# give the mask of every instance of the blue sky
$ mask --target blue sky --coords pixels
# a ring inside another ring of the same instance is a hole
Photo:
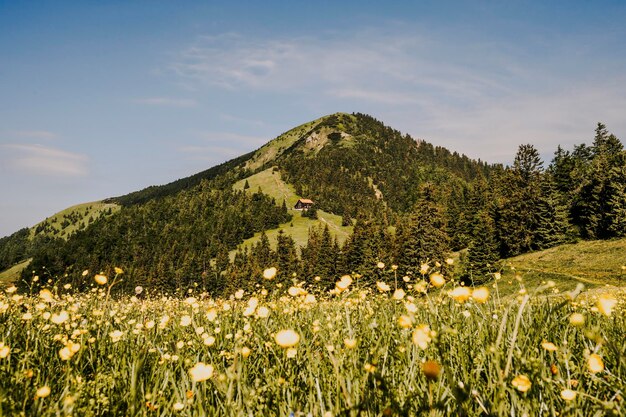
[[[0,193],[0,237],[32,224],[70,205],[121,194],[184,177],[254,149],[293,126],[336,111],[368,113],[400,131],[485,161],[509,163],[521,143],[533,143],[541,152],[547,163],[558,143],[566,147],[591,140],[596,122],[601,120],[623,141],[626,134],[626,3],[622,1],[415,1],[411,2],[331,1],[168,2],[164,1],[0,1]]]

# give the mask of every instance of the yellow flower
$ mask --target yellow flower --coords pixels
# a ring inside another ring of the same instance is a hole
[[[495,274],[494,272],[494,276],[495,280],[500,280],[501,278],[501,274],[500,272],[496,272]]]
[[[258,308],[257,313],[257,317],[262,318],[267,318],[269,315],[269,310],[266,306],[262,306]]]
[[[297,349],[295,348],[289,348],[286,350],[286,354],[287,358],[291,359],[296,357],[297,353]]]
[[[113,343],[119,342],[118,341],[122,338],[124,334],[123,332],[119,330],[115,330],[115,331],[109,333],[109,335]]]
[[[378,261],[377,266],[379,269],[383,269],[385,268],[385,264],[383,262],[379,262]]]
[[[405,315],[403,315],[398,318],[398,323],[400,327],[405,328],[410,328],[412,325],[412,320],[409,316]]]
[[[345,340],[344,338],[344,344],[346,348],[351,349],[355,348],[357,345],[357,340],[355,339],[346,338]]]
[[[448,292],[448,295],[456,301],[462,303],[466,301],[470,298],[471,294],[471,292],[469,288],[459,286]]]
[[[317,301],[314,295],[312,294],[307,294],[304,299],[304,303],[307,304],[315,304]]]
[[[445,261],[446,264],[449,265],[453,265],[454,263],[454,259],[452,258],[447,258]]]
[[[40,291],[39,296],[44,302],[48,302],[50,303],[54,301],[54,298],[52,293],[48,289],[44,289]]]
[[[486,303],[489,297],[489,289],[485,287],[481,287],[474,289],[472,292],[472,299],[479,303]]]
[[[428,345],[432,341],[431,335],[431,331],[428,325],[422,324],[417,327],[413,332],[412,339],[413,343],[421,349],[423,350],[427,349]]]
[[[445,280],[443,276],[439,273],[434,273],[430,275],[430,284],[437,288],[441,287],[445,284]]]
[[[425,263],[426,264],[421,264],[420,269],[420,273],[423,275],[425,275],[428,271],[430,269],[429,265]]]
[[[300,335],[296,332],[292,330],[281,330],[276,334],[275,338],[275,342],[280,346],[284,348],[289,348],[294,346],[298,344],[300,340]]]
[[[57,313],[53,314],[52,315],[50,320],[55,324],[61,324],[68,320],[69,318],[69,314],[65,311],[61,311],[60,313],[56,314]]]
[[[612,295],[604,294],[599,297],[597,303],[597,307],[600,312],[606,316],[610,316],[614,307],[617,303],[617,299]]]
[[[351,285],[352,281],[352,277],[349,275],[345,275],[340,278],[340,279],[336,284],[336,289],[340,292],[344,291],[345,290]]]
[[[552,343],[545,340],[541,343],[542,348],[548,351],[556,351],[557,349],[557,347]]]
[[[207,320],[208,320],[211,322],[215,321],[215,318],[216,320],[218,314],[216,309],[214,308],[212,308],[207,311],[206,316]]]
[[[584,325],[585,323],[585,317],[583,314],[579,313],[574,313],[570,316],[569,321],[571,325],[579,327]]]
[[[185,407],[184,403],[176,402],[172,407],[174,411],[180,411],[184,409]]]
[[[512,384],[518,391],[522,392],[526,392],[531,388],[532,384],[528,377],[527,376],[522,374],[517,376],[512,380]]]
[[[88,275],[89,274],[89,270],[84,270],[81,275],[84,277]]]
[[[188,315],[183,315],[180,320],[180,324],[182,327],[186,327],[192,324],[192,318]]]
[[[386,292],[390,291],[391,288],[385,283],[381,281],[378,281],[376,285],[377,285],[378,290],[381,292]]]
[[[100,285],[104,285],[106,284],[108,280],[107,276],[106,276],[102,274],[96,274],[94,277],[95,282]]]
[[[396,289],[393,295],[393,299],[398,300],[402,300],[405,296],[405,291],[401,289]]]
[[[288,289],[288,294],[294,297],[302,295],[305,295],[307,292],[305,290],[300,287],[293,286]]]
[[[213,376],[214,371],[214,367],[210,364],[208,365],[201,362],[197,362],[193,367],[188,370],[189,374],[193,382],[200,382],[209,379]]]
[[[45,398],[49,396],[51,391],[49,386],[44,386],[37,389],[36,394],[36,398]]]
[[[68,361],[73,355],[69,347],[66,346],[59,351],[59,355],[61,359],[61,360]]]
[[[17,287],[16,287],[13,285],[9,287],[5,290],[7,294],[11,294],[17,291]]]
[[[241,354],[243,358],[248,358],[251,353],[251,349],[245,346],[241,348]]]
[[[118,267],[114,267],[114,270],[115,274],[120,275],[124,273],[123,269],[122,269]]]
[[[604,369],[604,363],[602,357],[599,355],[594,353],[589,356],[588,361],[588,367],[589,371],[595,374],[595,373],[602,372]]]
[[[5,343],[1,342],[0,343],[0,359],[3,359],[7,357],[10,353],[10,347],[3,344]]]
[[[427,379],[432,381],[437,379],[438,378],[441,371],[441,367],[440,366],[437,362],[432,360],[429,360],[422,364],[422,370]]]
[[[574,391],[570,389],[563,389],[560,394],[563,399],[567,401],[570,401],[574,400],[577,394],[576,391]]]
[[[276,275],[277,274],[277,270],[276,267],[270,267],[272,268],[265,269],[263,273],[263,275],[264,279],[268,280],[272,280]]]

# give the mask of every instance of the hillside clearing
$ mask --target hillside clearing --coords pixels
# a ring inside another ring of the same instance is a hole
[[[79,204],[69,207],[47,218],[30,229],[31,233],[31,239],[37,234],[66,239],[72,234],[82,228],[87,226],[98,218],[110,212],[113,213],[120,209],[120,206],[114,203],[105,203],[101,201],[96,201]]]
[[[540,251],[522,255],[504,260],[503,281],[499,287],[504,294],[516,293],[523,286],[527,288],[534,288],[549,280],[553,281],[559,291],[571,291],[580,283],[591,289],[597,289],[608,286],[615,287],[626,287],[626,239],[607,241],[584,241],[573,244],[566,244]],[[521,282],[514,278],[517,274],[522,277]]]
[[[271,247],[275,249],[278,235],[281,229],[294,239],[296,246],[306,246],[310,227],[324,227],[328,225],[331,234],[336,237],[341,245],[352,234],[353,226],[342,226],[342,217],[318,209],[318,219],[314,220],[303,217],[301,212],[292,208],[301,197],[296,194],[293,186],[283,181],[280,173],[272,167],[239,181],[233,185],[233,189],[243,190],[247,180],[249,187],[247,192],[256,192],[260,189],[263,193],[275,198],[277,205],[285,201],[289,212],[293,217],[292,221],[282,224],[277,228],[268,230],[265,232],[269,239]],[[250,247],[260,240],[261,233],[256,233],[253,237],[248,239],[241,244],[241,248]],[[231,251],[230,255],[233,260],[236,251]]]
[[[28,266],[32,259],[28,259],[4,271],[0,272],[0,288],[7,286],[17,281],[20,276],[22,271]]]

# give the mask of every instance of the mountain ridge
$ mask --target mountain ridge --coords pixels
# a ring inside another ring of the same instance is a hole
[[[605,236],[618,236],[623,195],[620,165],[625,153],[620,141],[599,125],[593,145],[588,151],[561,152],[546,171],[532,145],[521,145],[512,168],[478,161],[399,132],[368,115],[336,113],[294,127],[252,152],[185,178],[104,201],[121,205],[121,209],[109,216],[102,217],[63,240],[53,236],[38,236],[31,243],[21,235],[0,240],[0,270],[32,257],[31,271],[43,271],[53,278],[72,277],[72,285],[79,289],[87,285],[75,275],[81,270],[106,271],[117,265],[129,270],[125,289],[137,284],[173,290],[198,285],[220,294],[234,286],[247,287],[257,285],[263,268],[278,264],[280,280],[288,282],[294,274],[308,280],[322,275],[329,285],[335,275],[349,271],[361,274],[375,274],[376,263],[398,264],[402,273],[418,273],[420,262],[433,262],[442,265],[449,251],[469,248],[462,272],[465,280],[480,281],[498,259],[567,242],[595,231],[599,223]],[[595,182],[574,187],[582,173],[592,173],[591,180],[603,184],[612,197],[609,213],[585,204],[579,193],[596,193]],[[315,206],[305,218],[291,207],[295,197],[313,199]],[[29,273],[23,272],[22,279],[30,283]],[[590,216],[604,216],[601,224]],[[603,175],[608,165],[611,176]],[[574,163],[561,162],[570,158]]]

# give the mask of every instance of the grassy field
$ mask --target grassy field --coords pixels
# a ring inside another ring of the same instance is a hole
[[[281,204],[284,199],[290,212],[293,216],[293,221],[282,224],[278,228],[265,231],[273,248],[275,248],[279,230],[283,230],[294,239],[297,246],[304,246],[307,242],[309,227],[322,227],[328,225],[332,235],[337,237],[339,242],[343,243],[353,230],[353,226],[341,226],[342,220],[340,216],[318,210],[318,220],[313,220],[302,217],[301,212],[291,209],[301,196],[297,195],[293,187],[282,180],[280,173],[269,168],[236,183],[234,189],[243,190],[247,179],[250,192],[256,192],[260,188],[262,192],[276,199],[277,204]],[[243,242],[242,247],[249,247],[259,240],[261,233],[257,233],[255,236]],[[231,258],[234,257],[235,251],[231,251]]]
[[[572,291],[578,284],[583,284],[586,288],[619,287],[626,287],[626,239],[609,241],[585,241],[574,244],[567,244],[548,249],[511,258],[504,261],[503,280],[501,287],[504,294],[516,293],[520,288],[519,282],[515,279],[516,275],[522,276],[526,287],[536,287],[549,280],[554,281],[559,291]]]
[[[31,260],[30,259],[15,265],[13,267],[1,272],[0,273],[0,289],[10,285],[18,280],[23,269],[27,267]]]
[[[31,228],[31,237],[34,237],[40,227],[40,233],[51,236],[61,237],[65,239],[81,227],[81,223],[86,226],[92,221],[107,213],[110,208],[112,212],[119,210],[120,206],[113,203],[104,203],[100,201],[84,203],[69,207],[47,218]]]
[[[264,287],[249,295],[240,290],[229,300],[212,300],[206,293],[190,294],[186,300],[159,296],[147,288],[137,297],[110,298],[109,291],[119,277],[85,276],[95,288],[87,294],[72,294],[71,288],[52,287],[30,295],[17,295],[11,287],[0,294],[0,415],[77,416],[330,416],[453,415],[476,416],[619,416],[625,414],[626,366],[626,321],[624,296],[572,300],[555,294],[550,284],[511,298],[499,298],[497,289],[464,289],[453,281],[443,282],[427,275],[395,292],[382,282],[364,287],[372,277],[342,278],[330,294],[313,286],[288,288],[274,283],[269,272]],[[381,270],[377,278],[393,285],[393,269]]]

